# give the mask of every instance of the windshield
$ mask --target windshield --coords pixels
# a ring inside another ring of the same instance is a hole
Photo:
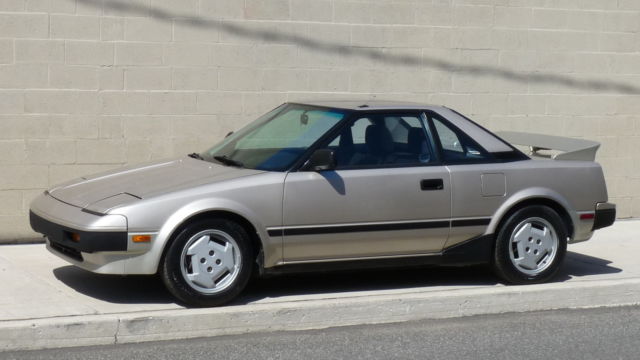
[[[307,149],[344,118],[345,112],[333,109],[328,109],[296,104],[285,104],[264,115],[227,138],[201,155],[205,160],[219,162],[226,165],[243,167],[253,169],[272,171],[283,171],[289,168]]]

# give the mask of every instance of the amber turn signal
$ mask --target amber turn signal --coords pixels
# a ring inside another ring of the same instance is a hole
[[[136,235],[132,236],[132,241],[135,243],[141,243],[150,242],[151,240],[151,235]]]
[[[80,234],[76,233],[71,233],[71,240],[75,242],[79,242],[80,240]]]

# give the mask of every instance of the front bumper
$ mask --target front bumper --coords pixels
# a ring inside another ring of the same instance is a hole
[[[126,231],[90,231],[64,226],[46,219],[30,211],[30,223],[33,230],[44,235],[49,241],[51,248],[78,261],[83,261],[82,253],[89,253],[109,251],[127,251],[128,236]]]
[[[35,231],[43,234],[47,241],[47,247],[52,253],[77,266],[96,273],[117,274],[125,274],[125,261],[138,255],[145,250],[128,241],[131,234],[128,234],[128,222],[126,217],[121,215],[98,215],[85,212],[80,208],[57,200],[46,192],[36,198],[31,204],[30,217],[31,226]]]

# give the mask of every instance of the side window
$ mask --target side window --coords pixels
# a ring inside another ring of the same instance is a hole
[[[446,124],[437,118],[432,118],[435,129],[442,148],[444,160],[450,162],[467,162],[476,159],[481,160],[489,158],[478,145],[466,135]]]
[[[357,119],[348,126],[335,138],[330,141],[329,146],[336,150],[337,168],[348,168],[390,166],[404,166],[421,165],[435,161],[432,150],[431,142],[427,136],[419,116],[399,116],[373,115]]]

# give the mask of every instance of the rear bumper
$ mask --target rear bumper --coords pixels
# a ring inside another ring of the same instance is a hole
[[[615,222],[616,214],[616,208],[615,204],[609,203],[597,203],[596,206],[593,225],[592,230],[595,230],[610,226]]]

